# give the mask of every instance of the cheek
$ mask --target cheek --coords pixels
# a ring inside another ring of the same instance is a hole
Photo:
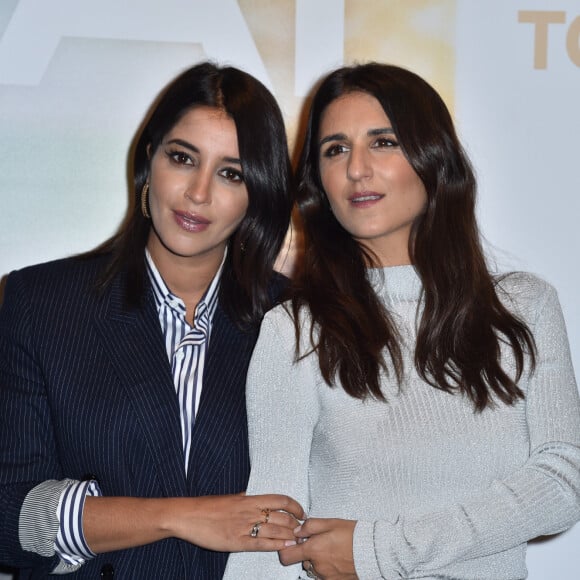
[[[427,194],[423,183],[416,173],[412,169],[410,166],[406,166],[398,175],[400,188],[406,199],[405,205],[409,212],[420,214],[424,212],[427,204]]]
[[[163,171],[157,171],[152,168],[149,180],[150,186],[149,190],[150,202],[156,204],[167,198],[171,189],[171,180],[167,178]]]
[[[247,212],[249,204],[249,199],[247,194],[233,195],[222,209],[225,215],[229,216],[229,221],[238,225],[244,218]]]
[[[241,206],[240,206],[239,210],[236,214],[235,220],[234,221],[236,222],[236,226],[239,225],[244,218],[247,212],[248,206],[247,202],[246,203]]]
[[[419,179],[419,182],[415,184],[414,189],[415,194],[413,195],[414,201],[414,208],[417,214],[419,215],[423,214],[426,210],[428,200],[426,191],[423,184]]]
[[[148,196],[149,196],[149,204],[152,213],[152,217],[159,216],[162,211],[162,208],[167,205],[167,193],[164,187],[158,182],[157,183],[151,179],[150,184]]]

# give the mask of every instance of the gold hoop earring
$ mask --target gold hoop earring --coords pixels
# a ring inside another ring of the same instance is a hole
[[[147,200],[147,196],[149,189],[149,183],[150,182],[146,181],[143,187],[141,194],[141,210],[144,217],[148,219],[151,217],[148,208]]]

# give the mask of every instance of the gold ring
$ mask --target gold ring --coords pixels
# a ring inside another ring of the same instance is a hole
[[[264,517],[264,522],[262,522],[266,524],[269,522],[271,510],[268,508],[264,508],[266,509],[262,509],[261,512]]]

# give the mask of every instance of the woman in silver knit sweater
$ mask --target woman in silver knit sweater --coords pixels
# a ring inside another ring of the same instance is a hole
[[[486,266],[475,218],[475,177],[458,140],[448,110],[437,93],[419,76],[397,67],[372,63],[336,70],[323,80],[313,98],[299,166],[299,204],[305,232],[305,256],[295,281],[293,300],[267,314],[250,368],[247,390],[252,470],[248,493],[274,492],[291,495],[307,509],[310,518],[294,531],[298,541],[276,554],[237,554],[231,557],[226,574],[227,580],[319,578],[326,580],[422,578],[455,580],[518,579],[526,577],[525,553],[527,540],[567,529],[580,518],[580,406],[561,309],[554,288],[531,274],[492,275]]]

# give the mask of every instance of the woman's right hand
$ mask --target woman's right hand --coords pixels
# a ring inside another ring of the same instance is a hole
[[[237,552],[242,551],[276,551],[285,548],[285,541],[294,540],[293,530],[305,516],[302,507],[294,500],[287,496],[274,494],[253,496],[240,495],[207,496],[192,498],[174,498],[178,517],[174,522],[174,529],[172,535],[204,548],[217,551]],[[258,530],[254,538],[251,534],[253,528]]]
[[[83,527],[85,538],[93,552],[100,553],[140,546],[171,537],[178,538],[207,549],[226,552],[247,551],[277,551],[285,548],[285,541],[294,540],[293,530],[304,517],[303,509],[296,501],[287,496],[274,494],[254,496],[238,495],[163,498],[99,497],[87,497],[83,513]],[[257,528],[259,532],[253,537],[250,532]]]

